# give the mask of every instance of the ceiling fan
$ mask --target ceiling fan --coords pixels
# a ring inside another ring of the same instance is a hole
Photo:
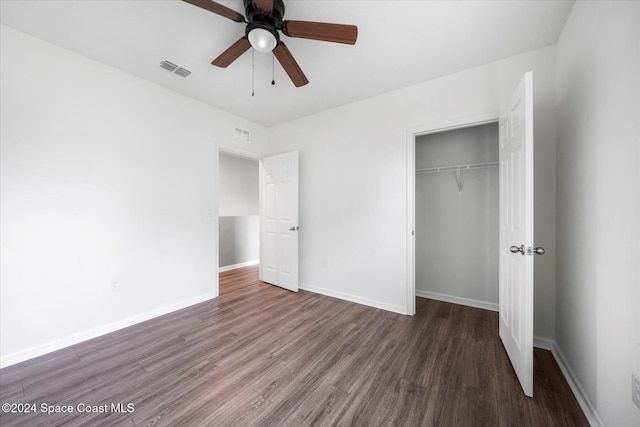
[[[245,35],[212,61],[212,65],[225,68],[238,58],[251,47],[261,52],[272,52],[296,87],[304,86],[309,82],[288,48],[280,39],[278,30],[290,37],[301,38],[355,45],[358,30],[356,26],[339,24],[305,21],[283,20],[285,10],[283,0],[244,0],[246,18],[240,13],[212,0],[182,0],[186,2],[240,23],[247,23]]]

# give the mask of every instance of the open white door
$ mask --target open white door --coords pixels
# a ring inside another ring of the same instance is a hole
[[[499,151],[500,167],[500,244],[499,267],[499,334],[526,396],[533,396],[533,287],[534,253],[544,253],[541,248],[534,249],[533,244],[534,208],[533,181],[534,177],[533,140],[533,98],[532,73],[528,72],[523,77],[502,113],[499,121],[500,133]]]
[[[298,151],[262,158],[260,162],[260,280],[296,292],[298,291]]]

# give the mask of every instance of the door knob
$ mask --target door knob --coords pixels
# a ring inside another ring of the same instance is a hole
[[[297,226],[292,226],[288,229],[291,231],[295,231],[299,230],[299,227]]]
[[[542,255],[545,254],[545,249],[541,247],[537,247],[534,249],[534,253],[538,255]]]
[[[512,253],[516,253],[520,252],[523,256],[524,254],[524,245],[519,246],[521,247],[516,246],[512,246],[511,245],[510,250]]]

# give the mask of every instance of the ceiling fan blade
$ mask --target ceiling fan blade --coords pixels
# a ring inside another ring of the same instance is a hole
[[[355,44],[358,32],[357,26],[317,22],[303,21],[296,21],[288,20],[282,22],[281,29],[284,34],[291,37],[311,39],[338,43],[351,44]]]
[[[244,22],[246,21],[244,16],[238,12],[225,6],[218,3],[212,0],[182,0],[186,2],[204,9],[222,16],[237,22]]]
[[[288,49],[284,43],[280,41],[273,50],[273,53],[288,75],[296,87],[300,87],[310,83]]]
[[[251,46],[246,36],[241,38],[232,45],[215,59],[212,61],[212,65],[220,67],[225,68],[229,65],[250,48]]]
[[[258,9],[262,10],[265,14],[269,14],[272,12],[273,8],[273,0],[253,0],[253,5]]]

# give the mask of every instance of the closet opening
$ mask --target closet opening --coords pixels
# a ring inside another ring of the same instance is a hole
[[[499,244],[499,135],[497,121],[414,136],[415,177],[415,206],[414,229],[415,261],[414,266],[415,296],[423,297],[496,311],[499,310],[498,248]]]

